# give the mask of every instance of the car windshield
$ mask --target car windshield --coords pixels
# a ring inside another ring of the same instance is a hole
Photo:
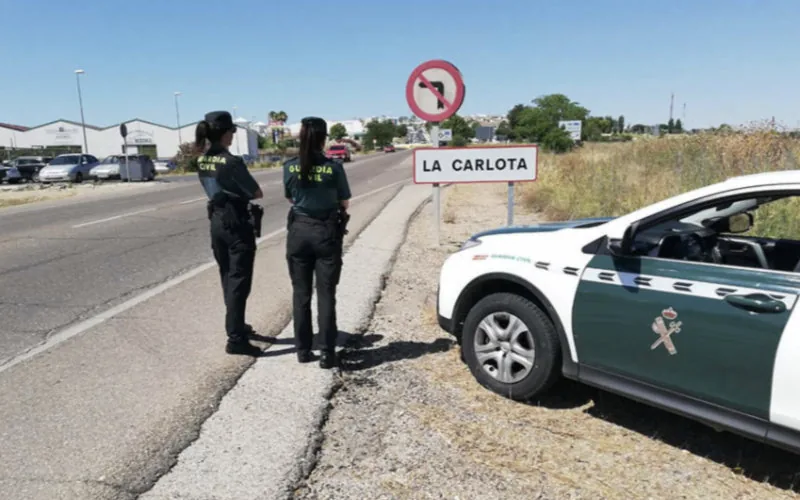
[[[119,157],[115,156],[109,156],[104,159],[101,163],[104,164],[115,164],[119,163]]]
[[[54,159],[49,165],[77,165],[80,161],[80,156],[74,155],[68,156],[61,156]]]
[[[330,146],[330,150],[341,150],[345,149],[345,146],[341,145]]]
[[[27,165],[40,163],[40,162],[34,159],[18,159],[17,162],[18,165]]]

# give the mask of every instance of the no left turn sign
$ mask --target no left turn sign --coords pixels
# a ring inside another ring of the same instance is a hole
[[[406,98],[410,108],[415,115],[424,120],[431,122],[441,122],[455,114],[460,108],[463,103],[465,95],[465,86],[460,71],[452,64],[443,60],[431,60],[420,65],[413,71],[406,85]]]

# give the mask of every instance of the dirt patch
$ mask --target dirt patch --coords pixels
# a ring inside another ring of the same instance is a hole
[[[480,230],[501,225],[505,222],[505,187],[496,186],[459,186],[444,191],[445,206],[454,220],[441,226],[443,246],[432,248],[432,212],[429,204],[413,222],[378,306],[368,333],[344,356],[343,387],[334,399],[319,463],[306,484],[296,492],[296,497],[314,499],[412,498],[593,499],[622,498],[744,499],[796,498],[800,477],[800,461],[796,456],[621,398],[569,382],[559,383],[546,398],[534,405],[519,404],[497,396],[478,385],[459,358],[459,349],[435,322],[435,292],[441,263],[466,237]],[[536,215],[516,213],[517,224],[534,220]]]

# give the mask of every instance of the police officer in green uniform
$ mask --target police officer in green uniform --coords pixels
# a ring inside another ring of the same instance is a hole
[[[286,252],[289,271],[293,288],[293,316],[295,343],[299,363],[305,363],[313,360],[311,352],[313,336],[311,317],[312,281],[315,274],[318,305],[318,318],[321,341],[320,366],[325,369],[332,368],[336,362],[335,350],[338,333],[336,314],[336,291],[342,267],[342,247],[348,216],[347,211],[351,194],[347,178],[342,164],[325,157],[323,150],[327,137],[327,124],[322,118],[308,117],[301,121],[299,156],[286,161],[283,165],[285,196],[292,204],[288,217]]]
[[[250,342],[249,337],[254,331],[245,321],[246,302],[251,290],[256,241],[254,227],[250,219],[251,208],[261,209],[257,206],[250,206],[249,201],[264,197],[259,185],[250,174],[242,158],[231,154],[228,149],[231,145],[236,127],[229,112],[218,111],[205,114],[205,119],[196,126],[195,144],[199,151],[209,148],[195,160],[200,181],[208,197],[208,215],[210,222],[211,245],[220,273],[226,310],[225,325],[228,339],[226,347],[226,353],[256,356],[262,351]]]

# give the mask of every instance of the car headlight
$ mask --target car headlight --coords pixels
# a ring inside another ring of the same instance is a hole
[[[458,251],[462,251],[480,245],[482,242],[478,239],[474,239],[470,238],[464,242]]]

